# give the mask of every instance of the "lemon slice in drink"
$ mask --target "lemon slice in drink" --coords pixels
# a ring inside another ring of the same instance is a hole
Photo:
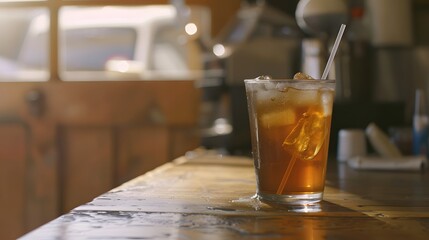
[[[319,112],[314,112],[310,113],[304,113],[294,128],[285,139],[283,143],[283,148],[288,151],[297,152],[302,159],[307,160],[311,160],[317,155],[325,141],[328,126],[325,117]]]

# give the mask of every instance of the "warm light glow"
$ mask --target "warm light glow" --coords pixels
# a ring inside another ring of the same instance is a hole
[[[213,48],[213,52],[216,56],[220,56],[219,57],[224,55],[226,51],[225,47],[221,44],[217,44],[216,45],[215,44]]]
[[[187,34],[192,36],[193,35],[197,33],[198,29],[197,25],[194,23],[188,23],[187,25],[186,23],[185,30]]]
[[[224,118],[219,118],[215,120],[213,128],[214,132],[218,135],[225,135],[231,133],[233,129],[231,124],[229,124],[228,120]]]
[[[113,61],[110,61],[108,67],[110,71],[115,71],[119,72],[124,73],[128,72],[130,68],[130,65],[128,61],[124,60],[117,60]]]

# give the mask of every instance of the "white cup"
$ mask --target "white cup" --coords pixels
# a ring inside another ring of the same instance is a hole
[[[344,162],[353,157],[360,156],[365,156],[367,153],[366,140],[364,131],[360,129],[341,129],[338,134],[338,139],[337,160],[340,162]]]

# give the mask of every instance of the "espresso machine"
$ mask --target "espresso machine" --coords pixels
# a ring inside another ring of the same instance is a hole
[[[403,127],[410,116],[410,91],[416,83],[412,79],[412,61],[411,56],[412,36],[411,15],[412,9],[411,0],[401,0],[395,1],[381,0],[300,0],[296,10],[296,17],[298,25],[308,34],[303,43],[310,41],[320,43],[317,45],[305,44],[303,50],[303,70],[311,74],[311,70],[325,67],[326,57],[330,50],[341,23],[348,24],[343,37],[328,78],[336,79],[336,96],[334,104],[331,132],[330,152],[336,150],[338,131],[344,128],[357,128],[364,129],[373,121],[387,133],[391,127]],[[306,70],[305,59],[312,57],[307,53],[310,46],[325,54],[319,54],[319,63],[312,65],[310,70]],[[314,72],[317,77],[318,71]]]
[[[251,1],[243,3],[235,18],[213,42],[207,53],[204,61],[205,69],[205,77],[199,82],[202,93],[201,125],[202,147],[225,150],[229,154],[250,154],[251,147],[249,125],[244,79],[251,79],[263,75],[269,75],[275,78],[291,78],[300,68],[302,31],[298,27],[294,18],[265,2],[257,1]]]
[[[298,0],[292,14],[281,11],[267,0],[244,4],[228,27],[215,39],[205,58],[205,75],[201,85],[203,95],[201,120],[202,136],[202,145],[208,148],[224,149],[229,154],[250,153],[250,138],[246,98],[243,80],[263,75],[270,75],[274,78],[289,78],[299,71],[303,71],[316,78],[320,77],[341,24],[348,24],[328,77],[336,80],[336,90],[331,131],[330,151],[336,151],[338,131],[343,128],[365,128],[370,122],[374,122],[386,132],[392,127],[405,126],[412,110],[412,91],[419,83],[413,75],[413,66],[420,66],[421,54],[413,58],[411,0],[399,0],[394,3],[389,0]],[[391,23],[400,28],[401,35],[393,28],[385,28]],[[280,5],[285,3],[278,1]]]

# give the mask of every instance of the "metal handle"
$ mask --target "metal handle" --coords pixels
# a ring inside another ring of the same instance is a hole
[[[41,90],[37,89],[33,89],[26,93],[25,98],[26,101],[28,106],[29,111],[33,116],[40,117],[44,114],[45,110],[45,95]]]

